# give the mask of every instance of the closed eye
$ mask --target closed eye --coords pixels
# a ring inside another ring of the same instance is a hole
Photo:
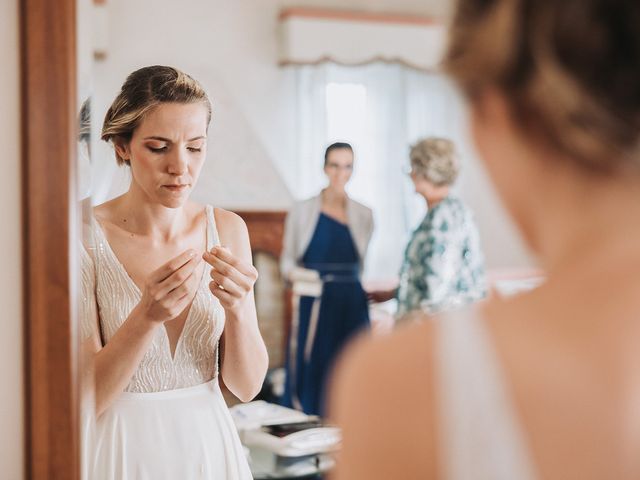
[[[188,147],[188,150],[192,152],[201,152],[202,150],[202,148]]]
[[[167,146],[156,148],[149,146],[147,147],[151,152],[156,153],[162,153],[166,151],[167,150]]]

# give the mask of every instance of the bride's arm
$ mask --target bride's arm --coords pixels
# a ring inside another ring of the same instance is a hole
[[[101,415],[112,403],[120,393],[124,391],[153,340],[156,328],[162,323],[150,321],[141,314],[140,309],[136,307],[118,330],[105,346],[95,352],[94,363],[96,416]]]
[[[252,264],[251,251],[247,229],[243,220],[232,212],[216,209],[216,221],[221,242],[226,248],[214,248],[212,252],[204,255],[205,260],[212,265],[210,290],[219,300],[225,311],[225,328],[221,342],[221,374],[225,384],[234,395],[242,401],[250,401],[260,391],[268,365],[268,354],[258,326],[253,289],[258,274]]]

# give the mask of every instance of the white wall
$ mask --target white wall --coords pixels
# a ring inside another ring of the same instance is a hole
[[[0,320],[0,362],[3,372],[0,382],[0,475],[4,480],[24,479],[23,384],[23,368],[21,248],[20,176],[19,87],[18,38],[18,0],[5,0],[0,3],[0,63],[2,70],[0,77],[0,144],[2,148],[2,169],[3,185],[0,191],[0,263],[0,306],[2,313]]]
[[[290,182],[295,145],[291,137],[295,129],[293,113],[294,86],[289,75],[277,66],[278,56],[277,20],[281,8],[289,6],[308,6],[399,12],[442,16],[448,2],[440,0],[352,0],[348,2],[337,0],[186,0],[177,9],[174,1],[132,2],[112,0],[107,3],[108,31],[108,59],[96,65],[95,110],[98,124],[127,74],[137,67],[155,63],[175,65],[190,73],[208,88],[214,104],[214,120],[210,131],[209,156],[196,197],[234,208],[288,208],[292,199],[286,185]],[[109,152],[104,146],[98,146],[97,153],[104,158]],[[241,184],[227,182],[240,175],[245,180]],[[126,179],[118,180],[118,187],[126,186]]]
[[[171,0],[132,2],[125,0],[110,0],[107,4],[108,32],[108,58],[96,65],[94,104],[96,132],[107,108],[128,73],[141,66],[152,64],[172,64],[186,71],[202,82],[209,91],[214,104],[214,118],[210,132],[209,157],[194,198],[228,208],[267,209],[286,209],[293,199],[289,188],[295,180],[295,84],[291,74],[278,66],[278,13],[286,6],[308,6],[446,17],[452,3],[448,0],[186,0],[178,6]],[[475,164],[470,170],[478,173],[478,182],[469,182],[476,211],[490,267],[526,266],[532,264],[490,189],[480,166]],[[101,169],[114,170],[113,153],[103,144],[94,147]],[[116,183],[116,192],[127,186],[127,179],[123,175]],[[100,201],[109,194],[98,187],[93,189]]]

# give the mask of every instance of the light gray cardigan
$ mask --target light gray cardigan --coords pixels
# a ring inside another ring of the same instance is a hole
[[[288,279],[289,274],[294,267],[298,266],[313,236],[321,210],[322,199],[321,194],[303,201],[297,202],[288,213],[285,224],[284,242],[280,262],[281,273],[284,279]],[[372,211],[367,207],[353,200],[348,197],[346,210],[348,226],[359,255],[360,273],[363,269],[365,257],[374,226]]]

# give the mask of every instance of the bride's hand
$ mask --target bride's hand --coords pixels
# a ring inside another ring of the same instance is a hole
[[[218,298],[221,304],[226,311],[236,311],[240,309],[251,292],[258,277],[258,273],[254,266],[247,262],[243,261],[235,256],[226,247],[214,247],[211,251],[203,253],[203,259],[213,267],[210,274],[212,279],[209,285],[209,287],[213,295]]]
[[[195,271],[201,260],[196,251],[189,249],[171,260],[153,272],[145,283],[141,300],[138,306],[142,315],[155,322],[164,322],[176,318],[191,302],[196,292],[198,284]]]

